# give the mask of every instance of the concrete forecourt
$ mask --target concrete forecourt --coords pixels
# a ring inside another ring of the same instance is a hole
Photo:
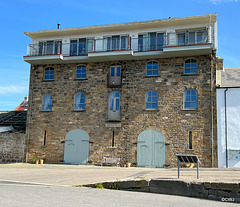
[[[19,201],[19,205],[14,204],[9,206],[24,206],[24,202],[28,203],[31,207],[33,201],[38,206],[58,202],[62,207],[68,200],[74,207],[78,203],[86,206],[101,205],[93,202],[98,202],[108,206],[123,206],[135,206],[133,205],[143,206],[149,202],[149,205],[156,206],[157,202],[171,206],[176,205],[181,206],[190,206],[191,202],[195,206],[218,206],[229,206],[239,201],[239,191],[240,169],[208,169],[206,168],[200,169],[200,179],[196,179],[196,169],[181,169],[180,174],[180,179],[177,179],[177,169],[136,168],[109,167],[69,165],[54,165],[50,164],[38,165],[17,163],[19,164],[0,164],[0,182],[1,188],[0,195],[3,199],[0,202],[1,206],[8,206],[6,203],[10,202]],[[95,189],[82,187],[77,189],[75,186],[82,186],[92,184],[96,187],[98,182],[101,186],[107,183],[114,183],[124,188],[133,185],[132,190],[143,191],[147,192],[150,184],[153,193],[133,192]],[[172,194],[203,198],[205,191],[199,190],[203,183],[207,189],[209,185],[209,199],[220,200],[218,201],[212,201],[204,199],[173,196],[174,195],[162,195],[165,194]],[[137,188],[144,183],[149,183],[147,187]],[[200,196],[191,195],[192,192],[199,192]],[[210,196],[216,189],[215,196]],[[130,202],[125,200],[131,196]],[[16,199],[11,199],[13,193]],[[175,190],[177,189],[182,192],[180,194]],[[163,192],[163,188],[167,191]],[[164,193],[162,194],[154,194],[156,193]]]

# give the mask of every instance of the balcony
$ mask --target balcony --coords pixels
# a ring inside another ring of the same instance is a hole
[[[145,58],[169,57],[193,55],[202,55],[211,53],[211,52],[214,47],[214,37],[209,34],[207,30],[202,30],[200,31],[193,31],[173,33],[148,33],[151,35],[139,35],[138,38],[132,38],[129,36],[116,36],[106,37],[102,39],[83,39],[73,40],[69,43],[63,43],[59,40],[55,41],[39,42],[39,44],[28,44],[27,56],[24,56],[24,60],[32,64],[62,63],[75,62],[106,61],[129,60]]]

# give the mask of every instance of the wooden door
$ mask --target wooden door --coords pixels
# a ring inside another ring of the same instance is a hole
[[[139,134],[137,144],[137,165],[140,167],[159,167],[164,168],[165,166],[165,139],[164,135],[160,132],[155,130],[145,130]]]
[[[71,164],[80,164],[85,165],[88,163],[89,149],[89,137],[88,133],[82,130],[78,129],[74,129],[67,133],[65,140],[64,159],[64,163]]]

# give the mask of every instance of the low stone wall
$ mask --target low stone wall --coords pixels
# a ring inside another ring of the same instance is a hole
[[[84,185],[83,187],[101,188],[113,189],[118,190],[126,190],[131,191],[144,192],[148,192],[150,191],[149,186],[149,181],[145,180],[138,180],[136,181],[122,181],[106,182],[94,184]]]
[[[224,183],[204,182],[190,183],[182,181],[160,180],[151,180],[149,184],[150,188],[150,192],[154,193],[158,193],[174,195],[203,198],[208,199],[224,201],[229,201],[240,202],[240,183]]]
[[[133,191],[165,194],[192,197],[230,202],[235,202],[240,203],[240,183],[224,183],[204,182],[190,183],[178,180],[149,180],[151,181],[143,180],[139,180],[135,181],[123,181],[107,182],[95,184],[84,185],[85,187],[102,188]]]
[[[26,134],[24,133],[0,133],[0,163],[19,162],[24,162],[24,158],[25,140]]]

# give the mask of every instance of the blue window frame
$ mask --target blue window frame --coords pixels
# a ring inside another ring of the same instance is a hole
[[[109,94],[109,109],[113,111],[116,111],[120,109],[120,92],[113,92]]]
[[[148,91],[147,93],[146,91],[145,98],[145,108],[148,109],[158,109],[158,93],[155,91]]]
[[[52,95],[50,94],[45,94],[44,96],[43,94],[42,103],[42,111],[52,111]]]
[[[54,80],[54,68],[52,67],[47,67],[46,69],[45,67],[44,74],[44,80]]]
[[[78,110],[81,111],[85,110],[85,94],[83,93],[77,93],[76,95],[75,93],[74,100],[74,110]]]
[[[117,76],[115,77],[120,77],[121,73],[121,67],[119,66],[111,66],[111,75],[112,77]]]
[[[186,90],[184,93],[184,109],[197,109],[198,107],[198,94],[196,90],[190,89],[191,90]]]
[[[158,62],[156,61],[149,61],[146,66],[146,76],[158,76]]]
[[[79,65],[81,66],[77,66],[76,71],[76,79],[86,79],[86,66],[84,65]]]
[[[197,65],[197,60],[195,59],[187,59],[186,61],[185,59],[184,70],[184,74],[197,74],[198,70],[197,72],[198,63]]]

